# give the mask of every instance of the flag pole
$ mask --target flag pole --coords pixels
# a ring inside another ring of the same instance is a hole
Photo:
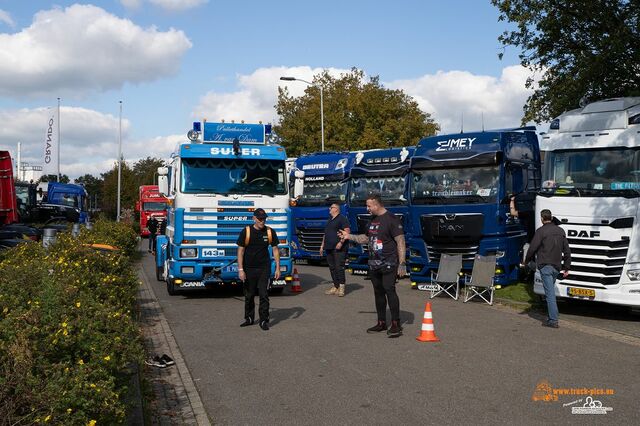
[[[122,146],[122,101],[119,101],[119,121],[118,154],[118,170],[117,193],[117,222],[120,222],[121,206],[121,174],[122,152],[121,154]]]
[[[61,150],[60,141],[60,101],[61,101],[60,97],[57,98],[58,102],[57,113],[58,117],[57,124],[57,174],[57,180],[59,183],[61,179],[60,170],[60,148]]]

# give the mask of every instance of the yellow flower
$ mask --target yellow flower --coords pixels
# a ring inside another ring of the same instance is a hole
[[[110,361],[110,359],[111,359],[109,355],[108,355],[104,357],[105,362],[106,361]]]
[[[8,309],[6,306],[3,310],[3,312],[5,315],[8,311]]]
[[[66,413],[71,413],[72,412],[72,408],[68,408],[66,411],[68,412]]]
[[[84,363],[83,359],[80,359],[78,362],[79,365],[84,365]]]
[[[91,388],[95,388],[97,386],[93,383],[91,383],[90,386]]]
[[[61,324],[63,325],[61,326],[66,328],[67,327],[67,323],[65,322],[64,322]]]
[[[79,308],[80,308],[81,304],[80,302],[76,302],[76,307]]]
[[[51,415],[49,415],[45,417],[44,421],[47,422],[51,419]]]
[[[95,426],[97,422],[95,421],[97,420],[92,420],[86,424],[88,425],[86,426]]]

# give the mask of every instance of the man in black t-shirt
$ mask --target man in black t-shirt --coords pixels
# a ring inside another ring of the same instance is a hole
[[[328,295],[337,295],[342,298],[345,294],[345,285],[346,281],[345,274],[345,266],[348,244],[338,237],[338,231],[343,230],[349,231],[350,226],[348,220],[344,215],[340,214],[340,208],[339,204],[335,203],[329,207],[330,216],[325,227],[324,234],[320,249],[320,255],[326,248],[326,257],[329,267],[333,283],[332,287],[324,293]]]
[[[402,333],[402,328],[400,324],[400,315],[399,300],[395,288],[396,278],[406,276],[406,248],[403,227],[400,219],[385,209],[379,194],[373,194],[368,197],[366,201],[367,208],[372,217],[367,230],[367,234],[357,235],[350,235],[348,230],[339,231],[339,236],[344,239],[352,240],[360,244],[368,243],[370,275],[374,290],[376,307],[378,318],[377,324],[367,330],[368,333],[374,333],[386,330],[389,337],[399,337]],[[386,318],[386,307],[388,303],[391,314],[391,326],[387,331]]]
[[[151,215],[147,222],[147,227],[149,231],[149,245],[148,252],[155,252],[155,241],[159,223],[155,215]]]
[[[259,298],[259,311],[260,327],[265,331],[269,329],[269,306],[268,287],[271,269],[271,261],[268,250],[271,245],[275,261],[275,274],[274,279],[280,279],[280,258],[277,246],[279,241],[275,231],[265,225],[267,215],[263,208],[259,208],[254,211],[254,224],[243,229],[240,234],[237,241],[238,249],[238,263],[239,279],[244,282],[245,310],[245,321],[241,324],[241,328],[254,324],[255,308],[255,303],[254,299],[257,291]]]

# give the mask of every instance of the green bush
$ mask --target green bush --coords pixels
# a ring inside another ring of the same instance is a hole
[[[84,231],[79,239],[74,239],[68,234],[59,235],[57,243],[47,250],[36,243],[27,243],[4,252],[0,264],[0,424],[27,424],[40,423],[74,425],[123,423],[127,417],[124,399],[129,381],[127,370],[131,364],[142,360],[143,352],[139,331],[133,315],[138,282],[127,253],[135,251],[136,237],[131,228],[120,224],[101,222],[91,231]],[[103,252],[87,247],[88,243],[115,244],[123,250]]]

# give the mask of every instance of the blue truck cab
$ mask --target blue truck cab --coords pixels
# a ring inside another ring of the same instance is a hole
[[[380,195],[386,209],[400,217],[402,221],[407,241],[411,234],[411,222],[409,216],[409,170],[410,160],[416,148],[394,148],[365,151],[356,153],[355,163],[351,172],[351,189],[349,197],[349,220],[352,227],[352,232],[358,234],[365,234],[371,217],[366,208],[366,200],[369,195],[374,194]],[[369,269],[368,264],[368,253],[366,245],[352,244],[348,252],[349,269],[353,275],[367,275]]]
[[[413,288],[427,289],[431,279],[431,271],[437,271],[441,254],[461,254],[463,258],[463,271],[470,272],[475,254],[497,256],[496,283],[502,285],[517,282],[522,248],[527,241],[528,222],[533,220],[533,214],[534,197],[523,197],[518,206],[521,211],[520,218],[511,217],[509,208],[510,194],[534,194],[540,188],[540,153],[535,127],[443,135],[426,138],[420,141],[411,160],[411,195],[413,236],[409,241],[409,270]]]
[[[83,185],[77,184],[69,184],[54,182],[49,182],[47,188],[47,204],[51,204],[65,206],[73,208],[77,210],[79,214],[79,223],[87,223],[89,218],[88,213],[88,194]]]
[[[179,143],[166,167],[159,167],[159,191],[169,199],[166,233],[157,237],[156,272],[158,280],[165,281],[169,295],[209,287],[239,284],[237,261],[237,239],[243,228],[253,225],[253,212],[258,208],[264,209],[268,216],[266,224],[275,231],[279,239],[277,249],[280,255],[280,279],[272,281],[271,290],[279,293],[292,278],[292,260],[290,254],[290,220],[289,197],[286,169],[286,154],[283,147],[270,143],[270,125],[254,124],[196,122],[187,135],[189,140]],[[275,263],[272,257],[272,277],[275,271]]]
[[[293,256],[296,262],[318,261],[324,259],[324,255],[320,252],[320,248],[324,234],[324,229],[329,216],[329,206],[334,203],[338,203],[341,207],[341,214],[348,216],[348,208],[347,203],[349,192],[348,180],[355,156],[352,152],[321,152],[301,156],[297,158],[291,171],[291,179],[303,179],[302,194],[292,200],[292,242]]]

